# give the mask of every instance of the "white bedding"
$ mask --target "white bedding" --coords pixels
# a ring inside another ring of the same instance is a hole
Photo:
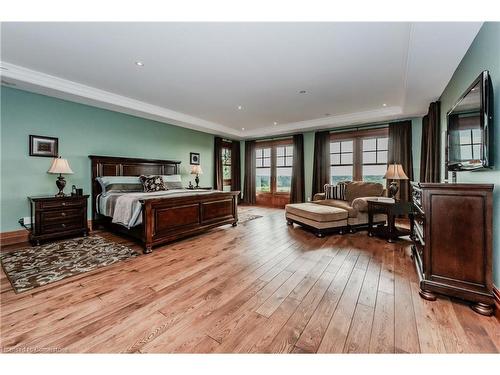
[[[161,197],[175,197],[195,195],[205,195],[212,194],[220,191],[210,190],[203,190],[173,189],[165,191],[146,193],[142,192],[132,193],[109,193],[104,196],[99,194],[97,198],[98,213],[112,218],[112,222],[130,228],[138,225],[142,223],[142,206],[139,201],[146,199],[151,199]]]

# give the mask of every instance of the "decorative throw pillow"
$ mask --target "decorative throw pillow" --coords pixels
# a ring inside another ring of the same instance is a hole
[[[167,190],[163,181],[162,177],[158,175],[154,175],[150,176],[140,176],[141,181],[143,185],[144,191],[145,192],[152,192],[163,191]]]
[[[345,196],[346,188],[346,184],[342,182],[339,183],[335,185],[326,184],[324,188],[325,194],[325,199],[327,199],[346,200],[346,194]]]

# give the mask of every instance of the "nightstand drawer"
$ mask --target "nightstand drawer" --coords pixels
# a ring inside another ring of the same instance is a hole
[[[42,234],[47,234],[51,233],[71,230],[78,229],[84,229],[84,224],[80,216],[76,218],[72,218],[71,220],[67,220],[63,222],[53,222],[43,223],[41,228]]]
[[[76,218],[81,218],[82,214],[82,208],[70,208],[72,209],[59,210],[41,211],[41,217],[42,223],[61,222],[70,220]]]
[[[55,209],[59,208],[60,209],[76,207],[82,207],[86,202],[81,199],[76,200],[64,199],[56,199],[48,201],[43,201],[39,203],[41,209]]]

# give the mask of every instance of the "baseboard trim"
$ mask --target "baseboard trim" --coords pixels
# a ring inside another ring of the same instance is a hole
[[[18,244],[23,243],[27,243],[29,240],[29,231],[25,229],[21,229],[21,230],[5,232],[0,233],[0,247]],[[88,220],[88,225],[89,231],[92,231],[92,220]]]
[[[494,284],[493,286],[493,291],[495,302],[496,307],[495,312],[495,316],[500,323],[500,291]]]
[[[29,231],[25,229],[21,229],[21,230],[6,232],[0,233],[0,246],[5,246],[22,243],[28,242],[29,238]]]

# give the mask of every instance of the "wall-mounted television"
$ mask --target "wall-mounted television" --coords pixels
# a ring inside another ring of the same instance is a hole
[[[483,71],[468,88],[447,114],[447,167],[449,171],[462,171],[480,169],[492,166],[493,126],[493,92],[490,77],[488,71]]]

